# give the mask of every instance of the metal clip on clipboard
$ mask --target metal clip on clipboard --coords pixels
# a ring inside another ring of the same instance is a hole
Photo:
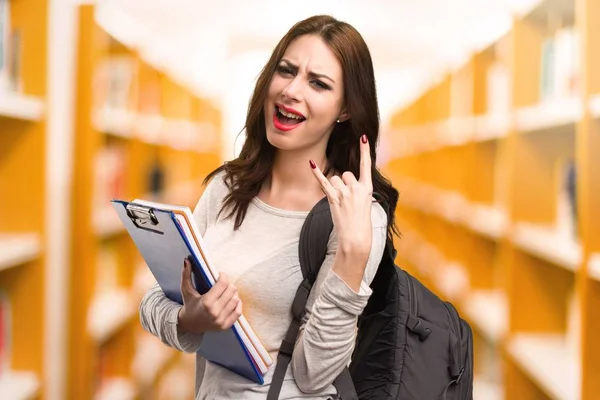
[[[139,229],[143,229],[149,231],[161,234],[164,232],[158,229],[159,221],[154,213],[154,209],[149,207],[138,204],[133,203],[129,203],[126,207],[127,216],[131,219],[132,223]]]

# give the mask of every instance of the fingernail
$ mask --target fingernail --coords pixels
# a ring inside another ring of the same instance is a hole
[[[316,165],[313,160],[309,160],[309,163],[312,169],[316,169]]]
[[[362,135],[361,138],[362,143],[366,144],[367,142],[367,137],[366,135]]]

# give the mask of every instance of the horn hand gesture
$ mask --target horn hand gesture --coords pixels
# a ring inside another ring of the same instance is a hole
[[[336,259],[340,258],[340,262],[334,263],[334,267],[338,267],[336,273],[354,289],[358,289],[362,279],[371,248],[372,240],[372,227],[371,218],[373,187],[371,173],[371,167],[370,146],[367,138],[364,134],[360,139],[360,175],[357,179],[352,172],[346,171],[340,177],[336,175],[329,178],[325,177],[319,167],[311,159],[310,164],[314,175],[328,199],[330,206],[333,221],[338,237],[338,248],[336,254]]]

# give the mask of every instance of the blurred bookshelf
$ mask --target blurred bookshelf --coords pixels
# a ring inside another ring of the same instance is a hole
[[[526,15],[515,17],[510,30],[495,42],[473,54],[465,64],[448,72],[412,103],[396,112],[384,138],[394,153],[383,168],[400,192],[397,214],[403,237],[398,240],[398,263],[424,281],[438,296],[454,302],[463,316],[473,325],[475,337],[475,399],[594,399],[600,391],[600,347],[593,337],[599,329],[600,283],[600,169],[594,160],[600,153],[600,2],[593,0],[541,0]]]
[[[193,379],[182,388],[186,393],[158,395],[165,380],[194,378],[194,367],[185,357],[142,330],[137,316],[139,301],[154,281],[133,243],[122,226],[110,203],[111,198],[133,199],[138,198],[175,203],[188,206],[193,209],[203,190],[202,179],[220,163],[221,113],[214,105],[145,60],[135,49],[129,48],[105,31],[97,21],[95,4],[86,4],[79,7],[79,32],[77,76],[75,154],[72,223],[73,241],[69,338],[68,398],[97,399],[175,399],[193,397]]]
[[[46,14],[47,0],[28,0],[14,1],[0,0],[0,161],[0,186],[2,194],[0,198],[0,397],[15,400],[35,399],[41,394],[44,375],[44,345],[46,332],[44,327],[45,225],[45,144],[46,121],[45,108],[47,80],[46,74],[47,54],[46,32],[47,26]],[[30,13],[31,8],[40,12]]]

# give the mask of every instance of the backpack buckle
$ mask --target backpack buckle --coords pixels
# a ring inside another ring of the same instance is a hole
[[[287,357],[291,359],[294,350],[295,344],[294,342],[291,342],[284,339],[279,350],[279,354]]]
[[[456,384],[459,384],[463,376],[465,369],[466,368],[462,367],[458,376],[456,379]]]
[[[419,336],[419,340],[422,342],[428,338],[431,333],[431,329],[424,327],[420,319],[410,316],[409,317],[407,326],[411,331],[411,332],[415,333]]]
[[[449,366],[449,371],[451,376],[454,380],[454,384],[459,384],[461,380],[465,370],[465,367],[463,366],[459,369],[458,365],[454,364]]]
[[[293,316],[296,320],[300,321],[304,315],[306,305],[312,286],[308,278],[305,278],[299,286],[296,293],[292,306],[292,312]]]

